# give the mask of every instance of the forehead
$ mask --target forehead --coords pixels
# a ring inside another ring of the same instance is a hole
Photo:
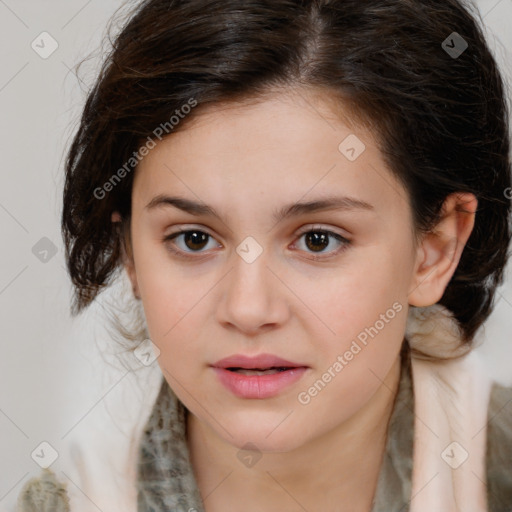
[[[177,194],[214,205],[216,210],[235,208],[255,212],[256,203],[273,204],[276,208],[294,201],[315,199],[334,195],[352,196],[375,206],[376,212],[387,210],[394,214],[403,214],[403,209],[408,207],[407,196],[403,188],[386,166],[373,135],[344,116],[342,106],[334,113],[332,98],[325,102],[321,95],[302,92],[288,92],[267,97],[263,100],[237,104],[210,105],[196,111],[185,127],[160,141],[138,165],[134,183],[134,201],[142,208],[157,194]]]

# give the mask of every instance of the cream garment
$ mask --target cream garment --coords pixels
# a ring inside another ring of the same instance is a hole
[[[436,510],[447,512],[487,512],[487,502],[485,456],[487,434],[486,430],[491,381],[475,353],[468,351],[467,347],[461,344],[461,331],[448,310],[439,304],[426,308],[410,308],[406,336],[412,349],[417,349],[429,356],[451,358],[442,362],[412,357],[411,361],[415,403],[414,444],[411,512],[424,512]]]
[[[4,509],[0,506],[0,512],[13,512],[20,510],[34,512],[64,512],[70,509],[74,512],[137,512],[136,470],[140,440],[144,426],[152,411],[154,403],[161,387],[162,375],[159,368],[141,368],[137,376],[128,375],[115,387],[116,400],[109,400],[108,408],[99,404],[66,439],[59,451],[59,457],[49,470],[42,470],[38,477],[26,483],[24,487],[31,494],[23,506]],[[20,503],[22,492],[17,498]]]

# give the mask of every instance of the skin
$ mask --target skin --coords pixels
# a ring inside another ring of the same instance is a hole
[[[134,176],[130,232],[124,264],[137,296],[142,300],[151,339],[162,351],[158,361],[167,382],[188,410],[187,439],[194,471],[207,512],[231,510],[257,511],[370,510],[385,446],[387,426],[400,377],[399,353],[404,335],[409,305],[426,306],[438,302],[455,270],[474,223],[477,200],[472,194],[453,194],[445,201],[444,216],[435,231],[414,244],[411,207],[406,192],[387,168],[370,132],[345,122],[319,92],[291,90],[276,93],[259,102],[210,107],[197,114],[186,127],[163,140],[141,161]],[[304,377],[271,399],[243,399],[235,396],[219,382],[209,365],[231,354],[254,355],[267,352],[310,366]],[[309,389],[350,347],[358,334],[374,324],[396,302],[403,307],[306,406],[298,401],[298,394]],[[325,210],[273,221],[272,211],[289,204],[323,198],[328,195],[351,196],[373,205],[373,210]],[[170,205],[150,210],[144,207],[158,194],[179,196],[211,205],[223,218],[186,213]],[[365,143],[366,150],[352,163],[337,148],[350,133]],[[185,244],[184,235],[166,242],[162,240],[180,229],[198,229],[212,236],[201,245]],[[303,234],[320,229],[336,232],[351,242],[344,245],[331,236],[328,247],[318,247]],[[254,238],[264,251],[249,264],[235,250],[248,235]],[[248,441],[257,447],[258,462],[248,468],[236,456]],[[170,246],[191,256],[188,260],[171,253]],[[111,220],[120,221],[117,211]]]

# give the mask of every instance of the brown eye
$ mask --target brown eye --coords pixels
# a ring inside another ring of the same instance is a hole
[[[312,254],[318,254],[322,258],[326,258],[337,255],[351,244],[351,242],[337,233],[323,229],[311,229],[305,231],[299,235],[299,239],[304,239],[304,243],[305,249],[300,247],[301,244],[299,242],[299,249],[303,250]],[[325,250],[329,248],[332,250]]]
[[[195,230],[181,230],[178,232],[171,234],[164,238],[164,242],[173,241],[169,248],[174,252],[184,253],[184,255],[196,253],[204,253],[203,249],[211,247],[207,247],[209,242],[215,240],[209,234],[199,230]],[[212,247],[220,247],[219,244],[212,244]],[[171,247],[176,245],[177,249]]]
[[[203,232],[197,231],[189,231],[184,233],[184,242],[186,246],[190,249],[195,250],[199,250],[203,248],[206,244],[208,240],[209,235]]]
[[[306,233],[306,239],[305,237],[307,247],[312,250],[316,252],[321,251],[326,248],[329,244],[329,236],[324,232],[316,232],[313,231]]]

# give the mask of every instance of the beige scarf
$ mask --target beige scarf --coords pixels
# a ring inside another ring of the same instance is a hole
[[[486,477],[485,456],[487,432],[487,414],[492,383],[477,355],[466,346],[461,345],[460,328],[449,310],[437,304],[426,308],[410,308],[406,336],[412,349],[411,360],[415,405],[413,467],[410,512],[487,512]],[[436,361],[423,357],[420,353],[431,357],[447,359],[443,361]]]

